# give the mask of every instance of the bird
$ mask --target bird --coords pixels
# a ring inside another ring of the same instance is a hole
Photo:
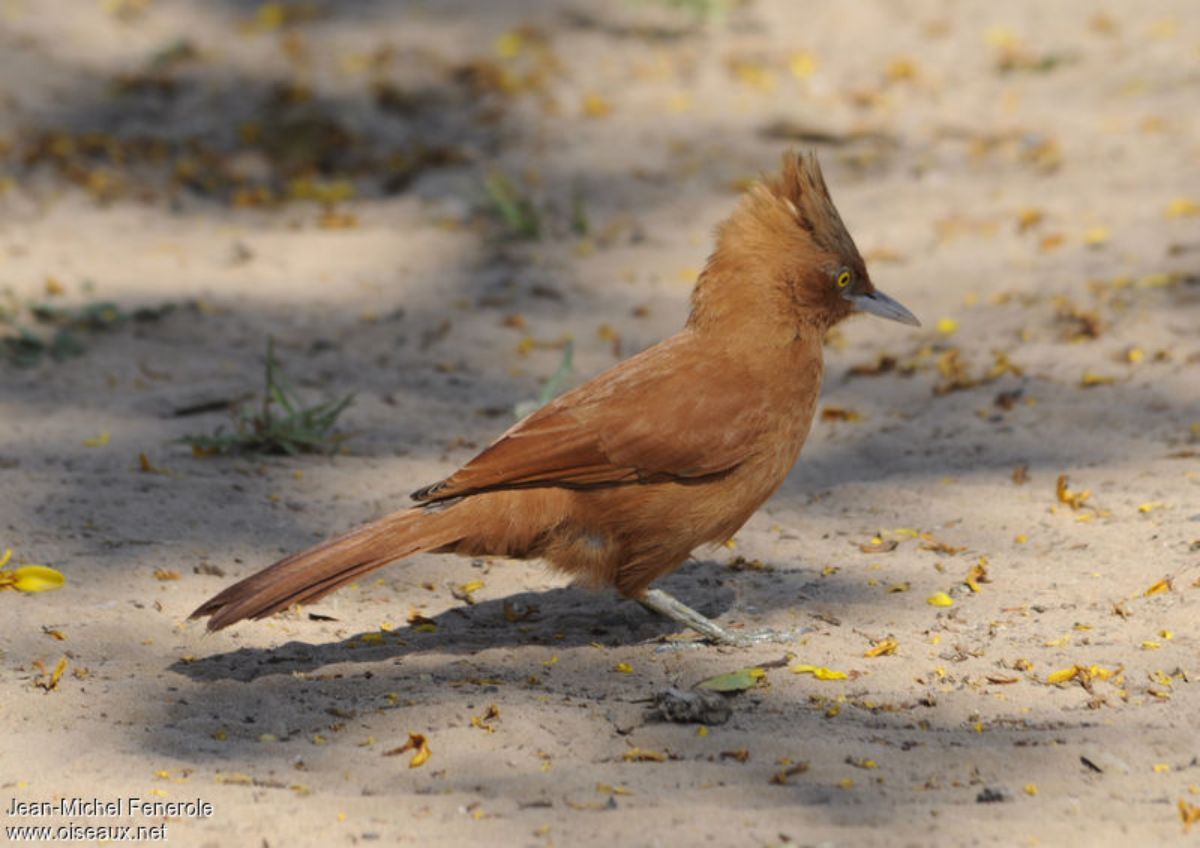
[[[717,643],[740,644],[745,639],[650,584],[677,569],[697,548],[728,541],[783,482],[797,460],[814,418],[823,376],[822,341],[831,327],[859,312],[919,327],[912,312],[874,286],[864,261],[833,202],[816,154],[787,152],[778,175],[763,176],[742,197],[729,217],[716,227],[715,246],[692,289],[689,315],[682,330],[567,392],[523,418],[449,477],[412,492],[415,504],[281,560],[221,591],[191,613],[213,631],[313,601],[394,561],[424,552],[543,560],[584,586],[609,587]]]

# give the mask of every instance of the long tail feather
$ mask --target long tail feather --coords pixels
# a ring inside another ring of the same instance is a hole
[[[289,556],[227,588],[203,604],[191,614],[191,618],[210,616],[207,627],[210,631],[222,629],[245,618],[260,619],[295,604],[312,602],[371,571],[403,557],[453,544],[462,536],[462,523],[452,510],[434,512],[418,507],[390,515],[309,549]]]

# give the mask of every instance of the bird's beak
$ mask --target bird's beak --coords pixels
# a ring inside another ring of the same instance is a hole
[[[920,321],[904,306],[897,301],[880,291],[876,290],[869,293],[855,295],[847,298],[856,309],[883,318],[914,326],[920,326]]]

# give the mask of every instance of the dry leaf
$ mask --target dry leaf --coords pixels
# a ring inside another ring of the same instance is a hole
[[[68,659],[64,655],[58,662],[52,672],[48,672],[40,662],[34,663],[35,667],[40,667],[43,671],[43,675],[44,679],[39,679],[35,681],[35,685],[47,692],[56,689],[68,665]]]
[[[868,553],[884,553],[894,551],[899,543],[895,540],[885,540],[877,536],[871,539],[869,543],[857,545],[861,552]]]
[[[1184,828],[1184,832],[1187,833],[1193,824],[1200,823],[1200,805],[1192,804],[1181,798],[1178,803],[1178,807]]]
[[[422,734],[409,732],[408,740],[401,746],[384,752],[382,756],[395,756],[410,751],[415,751],[409,763],[409,768],[417,768],[423,765],[429,758],[431,754],[426,737]]]
[[[1173,582],[1169,576],[1158,581],[1147,588],[1143,594],[1147,597],[1169,591],[1173,591]]]
[[[632,747],[624,753],[623,759],[628,762],[665,762],[668,758],[665,753],[650,750],[642,749],[638,747]]]
[[[821,410],[821,420],[828,422],[839,421],[854,422],[862,420],[862,416],[857,412],[853,410],[839,407],[827,406]]]
[[[791,777],[808,772],[809,766],[807,762],[797,762],[773,774],[769,782],[774,785],[788,785]]]
[[[869,648],[864,654],[865,657],[874,658],[889,655],[894,655],[898,647],[898,643],[896,639],[892,637],[887,638],[874,643],[873,647]]]
[[[964,580],[964,584],[974,593],[978,593],[980,590],[978,583],[986,583],[991,581],[987,571],[987,567],[988,561],[986,556],[982,556],[977,564],[973,566]]]
[[[1071,507],[1072,511],[1080,509],[1091,495],[1090,490],[1085,490],[1078,492],[1073,491],[1068,488],[1068,477],[1064,473],[1058,476],[1056,483],[1056,492],[1058,501]]]
[[[816,679],[828,681],[833,680],[841,680],[849,678],[846,672],[835,671],[825,667],[821,667],[807,664],[796,664],[789,669],[794,673],[800,674],[807,673],[812,674]]]

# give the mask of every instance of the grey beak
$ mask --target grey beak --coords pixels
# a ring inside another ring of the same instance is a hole
[[[857,295],[848,298],[852,305],[859,310],[887,319],[914,326],[920,326],[920,321],[905,307],[897,301],[880,291],[876,290],[870,293]]]

